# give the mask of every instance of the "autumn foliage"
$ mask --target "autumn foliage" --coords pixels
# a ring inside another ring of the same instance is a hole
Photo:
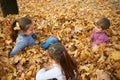
[[[103,74],[107,76],[108,76],[106,80],[110,80],[109,79],[110,76],[113,80],[120,80],[120,5],[119,0],[116,2],[114,2],[118,0],[17,0],[20,12],[20,14],[18,15],[8,15],[6,18],[0,17],[0,79],[3,80],[35,80],[35,78],[36,72],[48,63],[47,51],[44,50],[38,46],[31,47],[29,46],[24,49],[18,53],[18,54],[11,58],[7,57],[15,44],[16,43],[12,41],[10,34],[11,36],[11,25],[14,20],[25,16],[30,18],[33,20],[36,32],[38,32],[36,43],[37,44],[42,43],[47,37],[52,36],[56,37],[61,40],[61,43],[64,44],[70,55],[76,59],[78,67],[79,73],[79,79],[82,80],[101,80],[100,75],[103,79]],[[92,49],[89,46],[91,42],[88,38],[92,32],[94,28],[94,23],[99,19],[103,17],[107,17],[111,21],[111,25],[109,30],[107,32],[108,36],[109,34],[110,43],[108,44],[101,44],[98,48],[97,46]]]

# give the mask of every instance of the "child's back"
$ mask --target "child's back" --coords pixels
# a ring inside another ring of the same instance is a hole
[[[76,65],[71,58],[70,55],[69,55],[64,47],[65,46],[63,46],[59,43],[54,43],[53,45],[52,43],[48,49],[49,57],[51,61],[52,67],[49,66],[51,65],[47,66],[50,67],[47,71],[46,68],[44,68],[39,71],[38,72],[36,76],[36,78],[37,80],[44,79],[51,79],[56,78],[58,80],[77,80],[77,76],[76,75],[78,71],[77,72],[77,67]],[[47,76],[42,76],[45,75]]]

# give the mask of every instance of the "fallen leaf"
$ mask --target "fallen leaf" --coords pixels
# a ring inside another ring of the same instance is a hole
[[[112,51],[111,58],[114,60],[120,60],[120,52],[118,51],[114,51],[113,53]]]

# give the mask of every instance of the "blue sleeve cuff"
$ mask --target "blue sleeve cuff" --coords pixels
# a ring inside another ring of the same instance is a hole
[[[48,49],[51,44],[57,43],[61,42],[56,38],[52,37],[50,37],[46,39],[45,42],[39,45],[40,47],[46,50],[47,49]]]
[[[37,32],[35,32],[32,36],[33,39],[36,39],[37,37]]]

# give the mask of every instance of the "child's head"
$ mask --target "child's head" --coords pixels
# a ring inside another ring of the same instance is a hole
[[[77,66],[76,65],[71,58],[62,44],[58,43],[54,43],[56,44],[52,44],[48,49],[49,57],[50,55],[51,59],[55,60],[59,65],[60,63],[60,67],[61,66],[63,70],[67,80],[70,79],[68,78],[74,79],[75,76],[74,69],[77,73]]]
[[[34,27],[33,27],[32,21],[29,18],[23,17],[23,18],[21,18],[20,20],[15,20],[12,25],[12,30],[13,30],[13,37],[15,37],[16,40],[17,35],[18,31],[21,32],[22,34],[25,34],[25,35],[32,35],[34,33]],[[14,35],[16,35],[14,36]],[[16,37],[15,37],[16,36]]]
[[[100,18],[102,19],[98,20],[96,24],[98,29],[100,30],[104,30],[109,29],[110,25],[110,20],[106,18]]]
[[[67,53],[64,47],[59,43],[55,44],[53,44],[49,47],[51,48],[48,48],[48,52],[50,57],[52,58],[50,59],[53,59],[57,62],[59,63],[60,62],[60,58],[65,55],[63,54],[66,53]]]

